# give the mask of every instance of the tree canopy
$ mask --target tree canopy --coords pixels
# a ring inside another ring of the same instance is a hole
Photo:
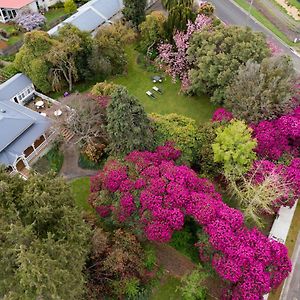
[[[294,93],[295,77],[295,73],[291,59],[286,56],[274,56],[276,57],[266,58],[260,64],[256,62],[250,61],[240,67],[238,73],[232,83],[226,90],[224,103],[226,108],[232,112],[236,118],[242,119],[249,123],[256,123],[263,120],[267,120],[276,118],[290,111],[293,105],[292,97]]]
[[[189,78],[191,83],[190,92],[197,94],[206,93],[212,96],[212,101],[218,104],[222,104],[224,100],[226,87],[231,84],[240,66],[245,64],[250,59],[259,63],[269,55],[269,49],[265,37],[262,33],[254,32],[249,28],[219,25],[213,28],[205,28],[200,32],[194,33],[188,51],[188,61],[192,64],[192,68],[189,73]]]
[[[119,155],[124,155],[134,150],[138,150],[151,149],[153,145],[153,135],[150,122],[144,110],[144,109],[135,97],[130,95],[126,89],[122,87],[118,87],[113,93],[107,109],[107,132],[110,140],[110,144],[112,152]]]
[[[67,184],[60,178],[56,178],[49,174],[45,176],[33,175],[26,181],[17,176],[11,177],[1,170],[0,175],[0,234],[1,238],[0,249],[0,298],[9,299],[83,299],[85,279],[82,273],[88,250],[87,242],[89,237],[89,230],[75,207],[73,198]]]
[[[143,22],[145,19],[145,12],[147,1],[148,0],[124,0],[124,7],[122,11],[124,17],[127,21],[131,21],[133,25],[133,26],[137,28],[139,24]]]

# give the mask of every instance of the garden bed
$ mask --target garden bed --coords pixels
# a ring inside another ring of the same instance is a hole
[[[62,166],[64,158],[63,154],[60,150],[60,146],[58,143],[54,143],[54,146],[42,157],[33,165],[33,169],[37,172],[43,174],[44,174],[50,171],[53,171],[58,174]]]

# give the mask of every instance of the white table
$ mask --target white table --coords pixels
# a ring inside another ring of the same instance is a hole
[[[62,115],[62,111],[60,109],[55,111],[54,112],[54,116],[61,116]]]
[[[44,106],[44,103],[41,99],[39,102],[38,100],[35,104],[36,107],[39,108]]]

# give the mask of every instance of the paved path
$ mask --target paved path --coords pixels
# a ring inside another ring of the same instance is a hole
[[[66,142],[63,146],[64,158],[64,160],[62,168],[60,172],[60,175],[64,177],[66,180],[70,180],[76,178],[93,175],[99,171],[95,170],[89,170],[83,169],[78,166],[79,153],[77,148],[75,144],[70,143],[66,144]]]
[[[280,300],[296,300],[300,299],[300,233],[299,231],[296,243],[292,257],[293,270],[289,277],[287,279],[283,288],[280,298]]]
[[[255,20],[250,16],[248,17],[246,12],[238,7],[232,0],[209,0],[216,8],[215,14],[224,22],[228,24],[232,24],[242,26],[247,26],[251,27],[255,31],[262,32],[277,45],[286,54],[290,55],[293,61],[295,70],[300,74],[300,59],[297,55],[292,52],[288,45],[285,44],[274,35],[270,30],[266,28]]]

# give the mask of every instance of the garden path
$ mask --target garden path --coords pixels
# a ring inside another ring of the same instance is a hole
[[[87,170],[83,169],[78,166],[79,153],[77,147],[72,143],[64,143],[62,147],[62,148],[64,155],[64,161],[60,173],[61,176],[68,180],[80,177],[89,176],[93,175],[98,172],[96,171],[98,170]]]
[[[191,272],[196,266],[196,264],[192,262],[189,258],[183,255],[175,249],[172,247],[166,244],[160,243],[154,243],[155,249],[156,247],[157,256],[159,264],[163,266],[166,271],[171,275],[177,278],[181,278],[184,274]]]

